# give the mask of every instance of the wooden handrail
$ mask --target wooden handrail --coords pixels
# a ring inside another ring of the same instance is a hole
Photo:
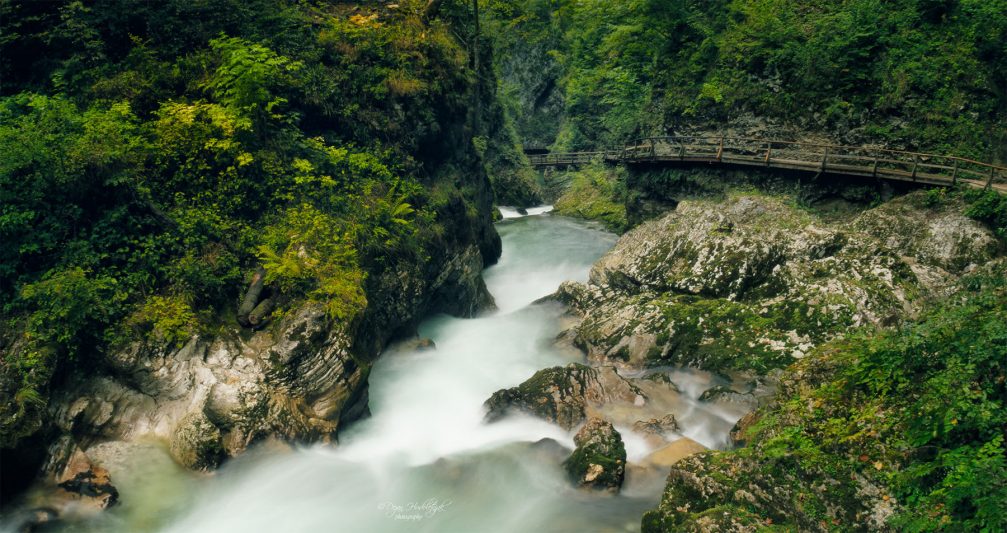
[[[622,163],[664,162],[707,163],[764,167],[869,177],[941,185],[955,185],[964,182],[971,186],[990,188],[995,185],[998,190],[1007,191],[1007,167],[955,156],[895,150],[861,146],[850,146],[822,143],[775,140],[741,137],[697,135],[692,136],[647,137],[628,143],[618,150],[570,152],[528,155],[529,161],[536,166],[576,166],[600,160]]]
[[[681,139],[690,139],[711,141],[717,143],[722,139],[726,141],[737,141],[763,144],[768,143],[802,146],[820,149],[824,148],[880,152],[903,155],[950,159],[997,169],[1007,171],[1007,167],[961,157],[957,156],[869,147],[865,146],[855,146],[797,141],[771,140],[758,138],[740,137],[705,136],[660,136],[641,138],[631,142],[639,143],[664,140],[680,142]]]

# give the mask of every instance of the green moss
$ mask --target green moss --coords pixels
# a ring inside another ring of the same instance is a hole
[[[621,486],[625,472],[626,452],[620,434],[609,423],[593,418],[575,437],[577,448],[563,464],[573,482],[579,484],[585,482],[596,488],[617,489]],[[601,466],[601,472],[593,480],[585,481],[585,475]]]
[[[555,203],[555,209],[558,214],[599,221],[613,231],[622,232],[628,228],[621,177],[613,174],[613,170],[602,166],[594,166],[572,172],[572,178],[567,189]]]
[[[674,468],[660,507],[644,516],[645,530],[689,530],[692,524],[731,508],[772,520],[774,526],[803,530],[868,530],[880,528],[914,531],[1003,530],[1007,523],[1007,458],[1002,431],[1007,423],[1003,351],[1007,343],[1007,280],[1002,274],[971,279],[960,293],[928,311],[920,321],[891,331],[863,330],[824,345],[791,368],[773,403],[759,411],[759,420],[746,431],[748,447],[730,452],[715,452],[688,459]]]
[[[749,304],[723,299],[709,299],[692,296],[664,296],[654,301],[661,309],[665,325],[658,336],[659,343],[667,348],[654,363],[701,367],[715,372],[733,369],[749,369],[762,373],[789,363],[790,355],[772,349],[762,340],[783,337],[782,333],[772,319],[761,316]]]

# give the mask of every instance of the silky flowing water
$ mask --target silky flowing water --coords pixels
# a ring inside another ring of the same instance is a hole
[[[379,359],[370,377],[370,417],[341,434],[339,446],[317,445],[291,451],[264,447],[231,461],[211,476],[189,473],[175,466],[157,444],[88,451],[108,468],[122,495],[120,505],[72,529],[112,531],[225,532],[275,531],[280,532],[557,532],[638,531],[642,512],[657,505],[664,476],[634,477],[631,471],[621,494],[615,496],[585,492],[570,486],[560,463],[573,446],[572,434],[542,420],[517,416],[486,425],[482,403],[496,390],[517,385],[540,369],[583,359],[580,355],[555,348],[553,341],[560,330],[563,311],[557,304],[532,304],[555,290],[563,280],[586,280],[591,264],[613,245],[617,237],[590,224],[547,214],[548,209],[535,209],[526,217],[508,209],[498,228],[503,240],[503,254],[498,264],[486,270],[484,279],[500,310],[472,320],[437,315],[422,323],[419,334],[435,340],[437,350],[419,351],[392,348]],[[687,435],[711,447],[721,444],[734,419],[702,407],[694,399],[710,383],[709,378],[681,371],[671,375],[689,401],[679,416]],[[621,428],[631,463],[652,451],[626,428]]]

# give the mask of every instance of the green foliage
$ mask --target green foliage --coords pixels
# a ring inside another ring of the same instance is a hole
[[[1003,195],[991,190],[982,191],[974,189],[963,190],[963,197],[969,205],[965,212],[967,216],[987,224],[991,228],[1002,238],[1007,239],[1007,196]]]
[[[237,38],[222,37],[210,41],[210,46],[222,59],[222,63],[205,85],[216,100],[226,107],[262,123],[268,120],[277,120],[283,118],[279,108],[288,103],[287,99],[277,96],[275,87],[289,86],[296,83],[296,78],[291,75],[302,68],[302,64],[280,55],[265,46]]]
[[[887,519],[889,526],[901,531],[1002,531],[1007,525],[1007,456],[1003,431],[1007,424],[1007,278],[1001,274],[969,278],[961,292],[928,312],[919,322],[889,331],[863,331],[823,346],[797,364],[775,403],[759,412],[759,422],[747,431],[748,448],[710,458],[709,467],[732,469],[721,482],[736,483],[750,491],[752,480],[768,488],[787,479],[792,493],[801,495],[793,501],[778,501],[766,507],[750,501],[749,511],[787,520],[790,524],[813,524],[827,515],[846,522],[884,500],[892,502],[895,513]],[[831,490],[819,494],[813,487],[825,482]],[[880,488],[872,495],[862,489],[869,484]]]
[[[127,318],[127,324],[140,330],[148,336],[152,341],[174,347],[179,347],[189,340],[197,331],[199,324],[198,319],[191,306],[184,297],[176,296],[152,296]]]
[[[94,334],[92,326],[100,324],[112,315],[114,304],[124,296],[116,291],[117,280],[105,277],[92,277],[80,267],[71,267],[67,269],[47,273],[40,281],[24,285],[20,292],[20,299],[34,310],[28,317],[27,337],[36,345],[56,344],[66,347],[75,347],[80,344],[82,338]]]
[[[603,167],[589,167],[571,173],[569,185],[563,194],[554,204],[558,214],[600,221],[613,231],[621,232],[628,229],[625,203],[625,187],[621,176],[612,175],[611,171]]]
[[[490,156],[497,142],[495,124],[487,120],[483,138],[489,139],[476,154],[476,144],[462,143],[474,79],[465,45],[452,25],[468,5],[452,6],[441,21],[422,18],[422,1],[400,1],[400,8],[273,0],[12,0],[0,6],[0,339],[6,352],[0,365],[0,390],[22,401],[0,414],[0,438],[5,444],[38,428],[52,375],[92,371],[96,356],[118,345],[140,339],[176,346],[228,315],[244,289],[246,274],[264,262],[271,294],[281,307],[307,299],[323,302],[334,319],[351,320],[367,307],[368,275],[398,267],[402,262],[419,267],[430,260],[429,246],[444,246],[444,223],[427,187],[447,181],[466,218],[473,208],[469,179],[483,179],[477,168],[480,155]],[[477,176],[458,177],[473,168]]]
[[[307,204],[303,204],[286,211],[279,222],[269,227],[264,236],[264,243],[256,249],[266,273],[266,283],[277,286],[283,293],[306,294],[324,303],[330,316],[339,320],[349,320],[356,316],[367,304],[363,288],[364,273],[358,268],[356,253],[350,235],[339,220]]]
[[[614,3],[602,1],[496,0],[487,11],[502,28],[498,39],[507,50],[520,50],[546,65],[552,57],[560,66],[559,82],[566,110],[555,148],[572,150],[614,147],[636,136],[700,127],[716,131],[746,113],[840,136],[852,132],[866,142],[879,141],[898,146],[950,152],[975,158],[1002,160],[1007,139],[1005,95],[1007,64],[1007,3],[1003,0],[851,0],[840,2],[812,2],[805,0],[720,0],[696,2],[677,0],[636,0]],[[546,31],[555,37],[542,44],[525,36]]]

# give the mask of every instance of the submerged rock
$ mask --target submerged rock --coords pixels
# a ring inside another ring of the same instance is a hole
[[[654,435],[663,437],[668,434],[676,432],[680,429],[678,422],[673,414],[669,414],[659,419],[653,418],[645,421],[641,419],[633,424],[633,431],[646,435]]]
[[[76,507],[96,511],[105,509],[117,503],[119,497],[118,490],[112,484],[108,471],[104,468],[93,464],[89,457],[70,439],[63,439],[54,445],[55,449],[46,468],[52,475],[57,487],[56,499],[62,501],[64,509],[68,502]]]
[[[436,343],[431,339],[427,338],[415,337],[416,338],[407,339],[399,341],[389,348],[391,350],[406,352],[422,352],[433,351],[437,349]]]
[[[683,437],[649,454],[642,462],[647,465],[663,467],[672,466],[687,457],[707,450],[706,447],[693,440],[686,437]]]
[[[573,439],[577,447],[568,459],[564,462],[564,466],[573,482],[582,487],[616,492],[620,489],[625,475],[626,459],[626,451],[619,432],[608,422],[599,418],[590,418]]]
[[[555,423],[568,430],[572,429],[585,420],[590,410],[609,403],[620,402],[632,405],[645,403],[646,398],[641,389],[618,374],[614,367],[593,368],[580,364],[572,363],[564,367],[555,367],[541,370],[517,387],[497,391],[484,404],[487,409],[487,421],[491,422],[501,418],[511,411],[520,411],[540,417]]]

